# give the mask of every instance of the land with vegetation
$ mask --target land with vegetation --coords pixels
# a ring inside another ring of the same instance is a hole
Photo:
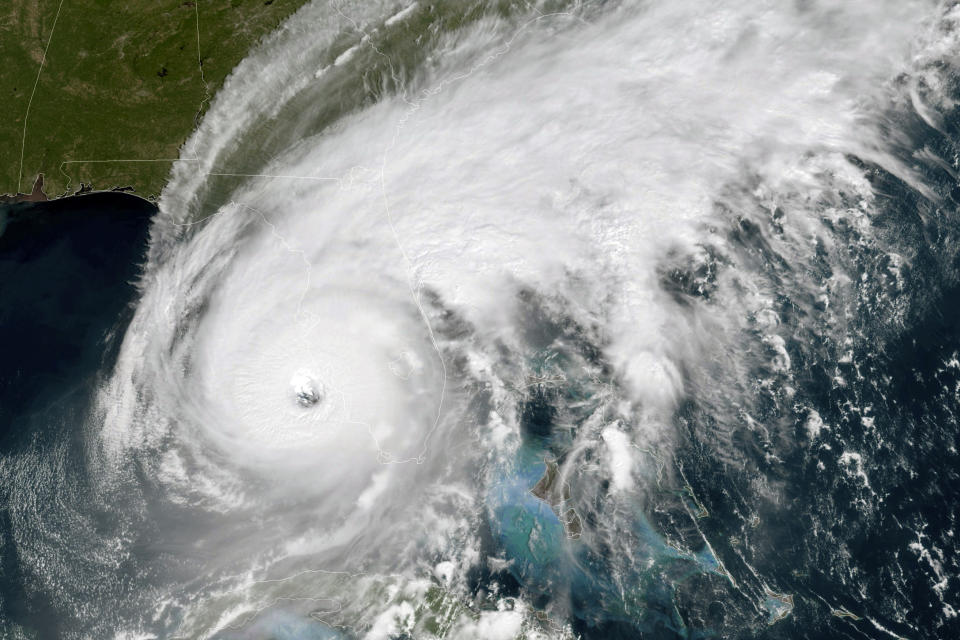
[[[3,116],[0,120],[0,194],[23,200],[33,191],[32,200],[67,195],[83,190],[130,189],[142,197],[155,198],[161,190],[178,151],[228,74],[253,46],[308,0],[7,0],[0,4],[0,87]],[[36,178],[42,175],[42,192]]]

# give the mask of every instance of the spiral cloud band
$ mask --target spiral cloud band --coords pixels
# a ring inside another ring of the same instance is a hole
[[[675,450],[693,437],[733,470],[746,465],[734,424],[750,424],[764,402],[797,408],[793,336],[808,330],[842,345],[859,281],[848,247],[852,238],[884,257],[902,251],[870,224],[884,206],[870,176],[881,170],[924,198],[938,198],[910,160],[891,114],[908,104],[934,128],[942,108],[936,64],[957,16],[933,2],[918,0],[790,3],[729,0],[714,7],[683,1],[635,3],[311,3],[298,12],[236,69],[185,146],[161,200],[135,313],[115,367],[102,383],[90,422],[89,460],[100,500],[130,503],[140,522],[155,522],[155,556],[137,560],[130,579],[150,585],[151,604],[131,601],[121,626],[133,637],[572,637],[574,618],[589,629],[630,619],[681,633],[672,606],[699,580],[706,620],[713,601],[734,602],[719,628],[746,630],[788,613],[791,599],[757,572],[727,570]],[[110,544],[132,555],[139,539],[119,524]],[[776,503],[781,485],[756,481],[756,494]],[[790,290],[792,317],[779,295]]]

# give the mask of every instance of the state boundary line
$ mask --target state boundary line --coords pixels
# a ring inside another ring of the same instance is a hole
[[[60,2],[43,55],[31,95],[29,99],[25,115],[21,146],[18,180],[14,195],[21,192],[27,123],[33,100],[61,10],[65,0],[60,0]],[[199,157],[191,158],[178,157],[177,158],[119,159],[65,160],[60,163],[58,170],[68,180],[64,189],[68,191],[73,181],[72,177],[63,170],[66,164],[78,164],[133,163],[146,163],[188,161],[200,162]],[[195,119],[195,125],[202,116],[205,105],[209,104],[212,98],[210,87],[205,78],[202,59],[200,25],[199,0],[194,3],[198,70],[204,91],[204,96],[200,103]]]
[[[29,115],[32,104],[39,82],[49,48],[51,44],[60,13],[65,0],[60,0],[48,40],[43,52],[40,64],[32,91],[27,106],[24,117],[18,178],[17,184],[14,195],[21,192],[20,189],[22,181],[23,163],[27,130]]]

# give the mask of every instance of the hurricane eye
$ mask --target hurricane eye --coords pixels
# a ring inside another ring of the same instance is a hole
[[[298,371],[291,379],[290,384],[294,394],[297,404],[305,408],[311,407],[319,403],[323,398],[323,390],[322,386],[313,375],[305,371]]]

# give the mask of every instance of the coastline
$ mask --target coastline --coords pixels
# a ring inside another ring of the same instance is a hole
[[[34,0],[13,0],[0,8],[0,53],[7,64],[0,70],[9,116],[0,127],[1,140],[0,203],[32,202],[68,197],[86,190],[126,190],[126,184],[155,203],[168,177],[170,164],[180,156],[180,148],[233,68],[308,0],[214,0],[199,2],[133,0],[123,4],[81,0],[64,3],[54,32],[52,11],[42,11]],[[31,189],[31,181],[43,173],[43,187]]]
[[[40,172],[35,180],[30,193],[0,194],[0,205],[9,205],[27,202],[31,203],[61,200],[81,196],[99,193],[123,193],[155,205],[159,196],[152,196],[144,197],[136,193],[136,189],[132,186],[119,186],[106,189],[94,189],[89,185],[82,182],[76,191],[69,191],[59,195],[51,196],[44,191],[44,174]]]
[[[41,202],[51,200],[43,190],[44,180],[44,173],[39,173],[34,183],[30,194],[21,193],[9,194],[0,194],[0,204],[14,204],[22,202]]]

